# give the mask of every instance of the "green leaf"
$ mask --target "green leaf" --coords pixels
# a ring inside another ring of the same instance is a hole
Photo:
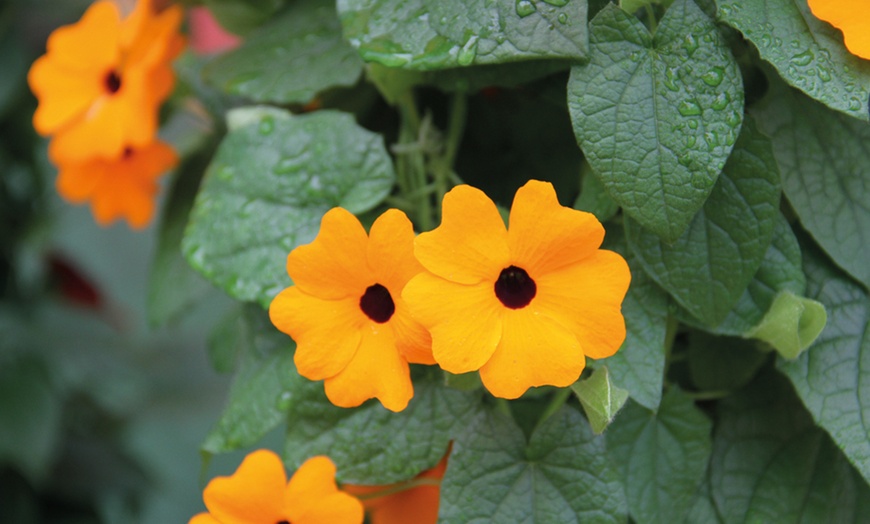
[[[715,25],[691,0],[678,0],[668,10],[653,36],[638,19],[612,5],[606,6],[590,23],[590,64],[572,68],[568,86],[568,101],[576,138],[592,167],[612,196],[629,215],[667,241],[677,240],[711,191],[737,138],[743,118],[743,87],[738,67]]]
[[[297,246],[311,241],[316,235],[323,214],[332,207],[341,206],[354,213],[361,213],[378,205],[391,190],[395,175],[381,136],[359,127],[350,115],[331,111],[318,111],[307,115],[279,119],[267,114],[257,123],[231,131],[223,141],[208,170],[202,189],[197,197],[182,247],[188,262],[215,284],[240,301],[257,301],[266,306],[277,293],[291,283],[286,273],[285,264],[288,253]]]
[[[763,59],[772,64],[787,82],[833,109],[864,121],[868,121],[868,97],[870,93],[870,63],[849,53],[844,46],[841,32],[830,25],[816,18],[809,9],[806,0],[761,0],[750,2],[739,0],[718,0],[718,18],[738,30],[755,45]]]
[[[762,321],[778,293],[787,292],[802,295],[807,287],[802,265],[801,252],[796,238],[785,217],[780,214],[776,222],[772,239],[759,268],[753,278],[723,322],[714,328],[703,325],[682,309],[677,312],[681,321],[721,335],[741,336],[749,332]]]
[[[594,433],[601,434],[613,420],[628,398],[628,391],[613,385],[607,366],[603,366],[594,370],[591,376],[587,379],[573,383],[571,388],[577,396],[585,412]]]
[[[398,413],[388,411],[375,401],[369,402],[358,408],[346,409],[333,406],[324,395],[322,382],[309,382],[293,392],[288,413],[288,429],[285,445],[285,459],[296,467],[309,457],[320,454],[328,455],[337,465],[341,482],[370,485],[393,483],[411,478],[423,470],[433,467],[447,451],[448,445],[463,427],[467,426],[479,405],[479,395],[463,392],[427,381],[416,381],[414,396],[406,409]]]
[[[292,339],[274,328],[264,312],[253,306],[248,306],[236,321],[235,328],[239,332],[237,353],[239,362],[237,374],[230,389],[227,406],[215,426],[206,437],[201,447],[203,451],[216,454],[235,450],[253,445],[284,420],[285,413],[293,399],[293,393],[306,380],[297,374],[293,360],[295,345]]]
[[[667,244],[654,234],[644,230],[631,220],[626,221],[626,231],[629,245],[648,273],[693,315],[707,325],[714,326],[723,321],[749,284],[759,267],[770,243],[779,211],[780,190],[778,176],[769,140],[760,134],[752,123],[747,120],[732,153],[709,198],[681,237],[672,244]]]
[[[613,226],[608,226],[604,248],[613,249],[626,257],[633,278],[622,306],[622,310],[626,325],[626,340],[615,355],[597,362],[607,366],[615,384],[627,390],[634,401],[649,409],[656,410],[661,399],[663,377],[665,369],[665,343],[668,314],[668,296],[646,273],[633,255],[627,252],[624,235],[621,229]]]
[[[209,360],[214,370],[220,373],[229,373],[235,370],[240,357],[241,350],[246,343],[242,338],[247,335],[239,329],[239,325],[245,323],[240,317],[244,313],[237,308],[222,318],[209,334],[207,346]]]
[[[866,522],[870,517],[866,502],[870,497],[870,490],[823,431],[814,424],[786,381],[778,373],[766,372],[739,393],[721,402],[709,470],[714,499],[719,513],[725,522],[775,522],[779,523],[818,522]]]
[[[580,193],[574,204],[575,209],[582,210],[594,214],[599,221],[604,222],[609,220],[615,216],[619,210],[619,206],[609,195],[598,177],[594,174],[588,164],[584,161]]]
[[[558,59],[585,60],[587,44],[586,13],[587,5],[585,0],[556,0],[536,2],[529,0],[497,0],[493,2],[466,2],[459,0],[338,0],[337,4],[345,35],[365,61],[379,63],[386,66],[418,70],[434,70],[471,65],[494,64],[533,59]]]
[[[200,299],[212,288],[209,283],[193,270],[181,254],[181,243],[185,227],[204,172],[214,152],[214,147],[207,147],[184,160],[177,171],[162,211],[157,238],[156,252],[150,269],[147,302],[147,311],[149,323],[153,326],[161,326],[180,319]]]
[[[337,86],[353,86],[362,72],[363,64],[355,50],[343,40],[333,0],[306,0],[295,2],[277,18],[248,35],[241,47],[218,57],[205,67],[204,74],[207,80],[227,93],[242,96],[255,101],[282,104],[310,102],[320,91]]]
[[[870,383],[866,380],[870,350],[870,297],[866,291],[830,266],[811,250],[805,253],[805,270],[807,274],[807,296],[821,302],[828,311],[828,323],[813,345],[796,360],[791,361],[780,358],[776,364],[790,379],[801,399],[817,423],[825,429],[863,476],[870,482],[870,421],[867,416],[870,406]]]
[[[758,105],[759,126],[772,140],[776,158],[782,177],[783,190],[802,224],[839,266],[870,288],[870,208],[870,184],[866,183],[870,175],[870,126],[828,109],[773,78],[767,97]]]
[[[825,308],[820,302],[798,296],[788,291],[784,291],[777,295],[763,320],[745,335],[767,342],[786,359],[794,359],[812,344],[820,334],[825,326],[827,319]]]
[[[560,524],[581,522],[612,523],[626,522],[624,493],[617,475],[607,459],[602,438],[596,436],[576,409],[564,407],[536,429],[527,444],[522,432],[512,420],[498,413],[486,411],[455,440],[441,488],[439,522],[446,524],[497,522],[533,522],[537,524]]]
[[[265,22],[283,6],[286,0],[203,0],[204,4],[215,17],[222,27],[239,35],[245,35]]]
[[[12,464],[33,483],[43,482],[48,476],[60,443],[62,415],[62,402],[55,391],[44,365],[37,359],[30,357],[3,363],[0,373],[0,444],[0,465]]]
[[[711,450],[710,434],[712,425],[709,419],[695,407],[692,399],[676,388],[670,388],[656,411],[648,410],[635,403],[629,403],[620,413],[605,434],[608,453],[621,473],[631,516],[637,522],[652,523],[659,522],[670,523],[683,521],[690,509],[694,494],[701,484]]]
[[[15,30],[3,32],[0,27],[0,71],[4,71],[0,79],[0,117],[4,116],[7,110],[11,108],[12,104],[24,91],[25,81],[29,64],[27,58],[28,52],[22,44],[23,40]],[[0,17],[7,14],[0,11]]]
[[[710,524],[722,524],[722,521],[716,510],[711,491],[708,478],[705,478],[695,495],[689,511],[685,520],[685,524],[695,524],[699,523]]]
[[[753,343],[739,338],[716,336],[701,331],[691,331],[689,335],[689,370],[693,382],[700,390],[715,392],[724,392],[738,389],[750,381],[768,359],[769,353],[758,350]]]

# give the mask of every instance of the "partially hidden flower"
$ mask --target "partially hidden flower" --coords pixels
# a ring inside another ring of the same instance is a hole
[[[415,254],[427,271],[412,278],[402,294],[413,314],[431,332],[433,357],[442,368],[454,374],[479,370],[483,384],[495,396],[511,399],[521,396],[529,387],[547,385],[565,387],[577,380],[585,365],[585,358],[603,358],[613,355],[625,339],[625,324],[620,308],[631,278],[626,261],[617,253],[600,249],[605,229],[593,215],[560,205],[551,184],[532,180],[516,192],[507,229],[494,203],[482,191],[466,185],[453,188],[443,199],[442,224],[430,232],[420,234],[415,241]]]
[[[449,451],[436,466],[419,474],[408,482],[382,486],[369,486],[345,484],[343,488],[347,492],[362,499],[371,524],[437,524],[440,499],[440,482],[445,473]]]
[[[35,61],[28,75],[29,85],[40,102],[32,120],[39,134],[54,136],[48,150],[54,163],[81,162],[93,157],[118,158],[126,147],[143,147],[153,140],[156,132],[159,107],[172,90],[174,78],[171,62],[182,50],[185,41],[178,32],[183,12],[178,5],[156,12],[150,0],[140,0],[131,14],[123,20],[116,5],[108,0],[93,3],[78,22],[55,30],[48,39],[46,54]]]
[[[79,162],[60,163],[56,185],[59,194],[70,203],[82,203],[89,202],[96,222],[104,226],[118,219],[125,219],[133,228],[140,229],[149,224],[154,213],[156,196],[159,190],[158,180],[161,175],[176,165],[178,159],[173,149],[163,142],[156,141],[141,147],[128,146],[115,160],[96,157]]]
[[[313,380],[325,380],[325,393],[333,404],[343,407],[354,407],[371,398],[377,398],[388,410],[399,411],[405,408],[413,395],[409,363],[433,364],[430,335],[420,324],[413,320],[401,295],[402,289],[411,278],[423,270],[413,254],[414,236],[413,227],[403,212],[394,209],[386,211],[373,224],[368,236],[357,218],[345,209],[333,208],[324,215],[318,235],[312,243],[297,247],[287,257],[287,271],[295,285],[283,290],[270,305],[270,318],[277,328],[293,337],[297,344],[294,360],[300,375]]]
[[[354,497],[338,489],[335,480],[336,467],[327,456],[314,456],[303,463],[288,482],[282,461],[273,451],[259,450],[247,455],[233,476],[212,478],[202,494],[208,512],[199,514],[190,519],[189,524],[362,524],[364,516],[363,504]]]
[[[865,59],[870,59],[870,3],[865,0],[808,0],[808,4],[814,16],[829,23],[842,31],[845,44],[850,53]]]

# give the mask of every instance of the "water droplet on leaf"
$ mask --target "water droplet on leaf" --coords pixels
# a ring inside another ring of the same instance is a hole
[[[814,54],[809,50],[804,51],[804,52],[794,55],[791,59],[792,62],[798,65],[803,66],[809,65],[815,58]]]
[[[685,117],[690,116],[696,116],[701,114],[702,110],[700,106],[696,101],[692,100],[684,100],[678,105],[678,110],[681,115]]]
[[[271,116],[266,116],[261,119],[258,129],[260,134],[267,135],[271,134],[274,129],[274,118]]]
[[[536,10],[535,4],[528,0],[518,0],[516,3],[516,12],[519,17],[523,18],[533,14]]]
[[[712,68],[711,70],[702,75],[702,79],[706,84],[710,86],[715,87],[721,84],[724,78],[724,70],[720,67],[717,66]]]

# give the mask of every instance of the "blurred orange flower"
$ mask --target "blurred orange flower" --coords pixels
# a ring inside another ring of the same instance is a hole
[[[440,481],[443,477],[447,466],[448,455],[446,454],[436,466],[419,474],[409,482],[383,486],[344,485],[344,490],[352,495],[360,497],[369,516],[371,524],[436,524],[438,517],[440,494]],[[376,493],[385,493],[382,497]]]
[[[808,4],[814,16],[829,23],[843,32],[845,44],[850,53],[865,59],[870,59],[870,3],[866,0],[809,0]]]
[[[129,147],[116,159],[93,158],[82,162],[60,164],[56,185],[59,194],[65,199],[73,203],[90,202],[93,215],[98,223],[104,226],[122,217],[134,228],[141,229],[151,221],[155,206],[154,199],[159,190],[157,179],[177,163],[177,157],[173,149],[164,143],[157,141],[140,148]]]
[[[599,248],[604,236],[604,229],[594,215],[561,206],[551,184],[532,180],[517,191],[510,214],[510,226],[507,230],[495,205],[482,191],[466,185],[454,187],[444,198],[442,225],[415,238],[415,255],[427,271],[411,279],[402,294],[415,318],[431,331],[433,356],[442,368],[454,374],[479,370],[483,384],[495,396],[511,399],[521,396],[529,387],[547,385],[565,387],[577,380],[585,365],[585,357],[604,358],[614,354],[626,338],[621,305],[630,281],[629,267],[619,254]]]
[[[362,524],[364,515],[362,503],[354,497],[339,490],[334,480],[336,469],[329,457],[319,456],[310,458],[297,470],[288,483],[282,461],[273,451],[259,450],[248,455],[233,475],[228,477],[218,477],[209,482],[202,495],[209,513],[200,513],[190,520],[188,524]]]
[[[282,291],[270,304],[270,318],[277,328],[293,337],[297,344],[295,363],[300,374],[311,380],[325,380],[325,394],[334,405],[354,408],[369,398],[377,398],[388,410],[402,411],[414,394],[408,363],[432,364],[431,340],[427,331],[412,318],[401,296],[403,286],[422,269],[413,254],[414,233],[412,225],[403,212],[394,209],[388,210],[375,221],[368,237],[358,218],[343,208],[333,208],[323,217],[319,234],[312,243],[295,248],[287,258],[287,272],[296,284]]]
[[[78,23],[56,29],[47,40],[47,53],[35,61],[28,75],[29,85],[40,102],[33,119],[36,130],[42,135],[55,135],[50,147],[50,156],[55,163],[80,162],[95,157],[118,158],[127,146],[142,147],[154,139],[157,126],[157,109],[173,88],[174,76],[170,63],[182,50],[185,40],[178,34],[183,12],[179,6],[173,6],[158,13],[154,11],[150,0],[140,0],[130,16],[122,20],[116,4],[103,0],[91,5]]]

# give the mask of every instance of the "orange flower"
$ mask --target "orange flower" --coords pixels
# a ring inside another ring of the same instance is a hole
[[[363,499],[363,504],[369,515],[371,524],[436,524],[438,517],[440,494],[440,481],[443,477],[447,466],[447,453],[436,466],[421,473],[409,482],[383,486],[368,486],[344,485],[345,491]],[[405,484],[414,486],[403,490]],[[387,493],[378,497],[379,492]]]
[[[139,148],[128,147],[117,159],[111,160],[96,158],[77,163],[60,164],[56,184],[58,192],[65,199],[73,203],[82,203],[90,201],[93,214],[97,222],[104,226],[119,218],[125,218],[133,228],[143,228],[150,222],[154,211],[154,199],[159,189],[157,179],[177,163],[177,156],[171,147],[161,142],[154,142]]]
[[[296,339],[295,363],[300,374],[312,380],[325,380],[326,395],[335,406],[354,407],[371,398],[378,398],[387,409],[400,412],[414,395],[408,363],[432,364],[431,341],[425,329],[412,319],[400,294],[405,283],[422,270],[413,253],[414,232],[411,223],[400,210],[388,210],[375,221],[368,236],[357,218],[343,208],[334,208],[324,215],[319,234],[312,243],[296,248],[287,258],[287,272],[296,285],[283,290],[270,304],[270,317],[276,327]]]
[[[182,9],[176,5],[155,15],[150,0],[141,0],[131,15],[122,21],[116,5],[104,0],[91,5],[78,23],[56,29],[48,39],[47,52],[34,63],[28,75],[28,81],[39,102],[33,121],[37,131],[44,135],[56,135],[50,146],[50,156],[56,163],[81,162],[92,157],[117,158],[127,146],[142,147],[153,140],[157,126],[157,109],[173,88],[174,75],[169,62],[180,53],[185,42],[177,33],[182,17]]]
[[[870,4],[865,0],[809,0],[808,4],[813,14],[818,18],[831,24],[842,31],[845,44],[850,53],[865,59],[870,59]]]
[[[328,457],[318,456],[308,459],[296,472],[288,483],[281,460],[275,453],[268,450],[258,450],[248,455],[233,475],[228,477],[218,477],[210,481],[202,495],[209,513],[201,513],[190,519],[189,524],[363,524],[363,507],[359,500],[348,494],[338,490],[334,478],[337,469]]]
[[[604,237],[604,229],[592,214],[560,206],[551,184],[532,180],[517,191],[510,214],[510,227],[508,231],[494,203],[480,190],[467,186],[457,186],[444,197],[442,223],[438,228],[415,238],[415,254],[427,271],[409,281],[402,295],[414,315],[431,332],[433,357],[442,368],[454,374],[480,370],[482,382],[493,395],[509,399],[521,396],[529,387],[545,385],[566,386],[577,380],[585,365],[585,357],[602,358],[615,354],[626,336],[621,304],[631,279],[625,259],[613,252],[598,249]]]

